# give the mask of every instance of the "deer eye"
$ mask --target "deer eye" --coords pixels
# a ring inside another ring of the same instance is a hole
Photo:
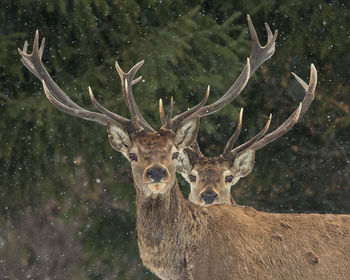
[[[195,176],[191,174],[190,173],[188,177],[190,181],[191,182],[195,182],[196,180],[196,176]]]
[[[225,177],[225,182],[229,182],[228,183],[232,182],[233,178],[233,176],[231,175],[229,175]]]
[[[129,157],[130,161],[137,161],[137,155],[134,153],[129,153]]]
[[[175,152],[174,154],[173,152],[172,159],[177,159],[179,155],[179,152]]]

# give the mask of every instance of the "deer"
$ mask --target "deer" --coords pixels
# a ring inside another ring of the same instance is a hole
[[[223,151],[219,156],[209,157],[203,155],[197,141],[190,147],[185,149],[179,156],[177,170],[190,185],[190,189],[189,200],[194,203],[203,206],[222,203],[231,204],[237,204],[231,195],[231,188],[242,178],[247,176],[252,172],[254,165],[255,152],[283,135],[289,131],[308,109],[314,98],[314,92],[306,90],[307,86],[294,72],[292,74],[302,86],[307,93],[304,98],[293,115],[292,115],[275,130],[266,135],[271,123],[272,115],[271,113],[263,129],[249,140],[235,148],[233,148],[240,134],[242,126],[243,108],[240,109],[239,115],[235,131],[229,139]]]
[[[287,214],[279,214],[260,212],[245,207],[219,204],[208,207],[201,207],[184,198],[179,188],[176,177],[176,168],[178,155],[196,141],[200,118],[212,114],[229,103],[242,91],[250,76],[252,70],[256,69],[271,55],[255,41],[256,46],[238,78],[227,92],[220,98],[209,105],[205,105],[209,94],[209,87],[201,102],[192,108],[173,117],[173,99],[171,99],[166,117],[161,101],[160,107],[162,126],[156,130],[149,125],[143,117],[133,97],[132,86],[138,83],[142,77],[135,78],[136,73],[142,65],[143,61],[134,65],[129,72],[124,73],[116,61],[116,68],[121,80],[124,100],[131,114],[131,118],[126,118],[106,109],[96,100],[90,86],[89,92],[92,103],[99,112],[84,109],[71,100],[67,95],[53,80],[43,64],[44,38],[39,46],[38,32],[36,32],[32,54],[27,52],[28,42],[19,51],[22,63],[42,82],[45,95],[52,104],[65,113],[98,123],[107,127],[108,138],[112,148],[123,154],[130,163],[136,194],[136,205],[138,245],[143,264],[161,279],[177,280],[182,279],[308,279],[345,279],[350,273],[349,263],[350,259],[350,219],[349,215]],[[314,92],[317,84],[316,68],[311,67],[309,84],[304,83],[306,92]]]

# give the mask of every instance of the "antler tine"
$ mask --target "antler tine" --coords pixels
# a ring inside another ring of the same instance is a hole
[[[31,54],[27,54],[28,43],[26,40],[24,44],[23,50],[18,48],[18,52],[20,53],[21,57],[21,61],[35,76],[41,80],[44,80],[47,87],[55,98],[62,103],[70,107],[78,109],[83,110],[80,106],[73,102],[54,81],[46,69],[42,62],[42,56],[44,49],[44,45],[45,39],[44,37],[42,41],[39,50],[39,33],[37,29],[35,35],[33,45],[33,49]]]
[[[164,112],[163,103],[161,97],[159,100],[159,111],[161,122],[163,126],[167,124]]]
[[[314,93],[316,88],[317,82],[317,72],[315,66],[311,63],[310,71],[310,75],[309,86],[301,79],[293,73],[293,75],[304,89],[306,93],[304,98],[298,107],[290,117],[284,122],[275,130],[264,137],[252,145],[250,149],[254,150],[258,150],[280,137],[290,130],[294,125],[302,116],[308,109],[314,98]]]
[[[90,86],[89,85],[89,90],[90,98],[93,104],[96,108],[98,110],[103,114],[110,117],[111,118],[124,125],[125,126],[126,126],[130,125],[131,121],[127,119],[110,111],[97,102]]]
[[[172,118],[173,108],[173,106],[174,102],[173,97],[172,95],[171,97],[170,104],[166,120],[169,124],[169,126]]]
[[[44,52],[45,42],[45,37],[42,38],[44,39],[42,39],[40,47],[38,53],[41,61],[43,53]]]
[[[172,95],[170,102],[170,104],[168,112],[166,118],[165,116],[163,104],[163,102],[161,98],[159,100],[159,112],[162,125],[162,127],[167,128],[171,128],[172,121],[173,103],[173,97]]]
[[[132,117],[132,121],[136,122],[136,126],[140,125],[139,124],[140,118],[138,116],[136,108],[132,104],[131,98],[132,94],[132,91],[130,95],[130,93],[129,88],[130,90],[128,79],[125,79],[125,83],[124,81],[125,87],[125,93],[126,101],[127,99],[130,106],[130,110]]]
[[[272,115],[271,113],[264,127],[261,131],[249,140],[248,141],[232,150],[230,154],[233,156],[237,155],[239,152],[247,149],[251,146],[262,137],[265,135],[271,123]]]
[[[199,109],[203,108],[204,104],[207,102],[210,92],[210,86],[208,85],[206,92],[203,98],[200,103],[197,104],[197,105],[190,109],[173,118],[172,123],[173,121],[173,126],[177,126],[183,121],[196,113]]]
[[[235,82],[229,89],[220,99],[213,103],[209,105],[207,105],[199,109],[196,113],[197,117],[207,116],[216,112],[225,106],[233,101],[242,91],[245,87],[249,79],[250,75],[250,59],[248,58],[245,66],[243,70],[236,81]]]
[[[310,78],[309,85],[308,85],[299,77],[296,74],[292,72],[292,74],[294,77],[303,88],[305,90],[307,98],[305,96],[305,100],[303,100],[303,105],[301,110],[300,117],[307,111],[314,98],[314,93],[316,88],[317,82],[317,72],[315,67],[314,64],[311,64],[310,71]]]
[[[277,38],[278,32],[276,29],[273,35],[272,32],[268,24],[266,23],[265,22],[265,27],[268,37],[268,41],[266,45],[264,46],[261,45],[257,34],[253,24],[249,15],[247,15],[248,25],[252,40],[252,49],[250,57],[251,69],[250,78],[256,70],[258,68],[275,53],[275,42]]]
[[[80,110],[75,108],[70,107],[56,99],[55,97],[50,91],[47,86],[45,81],[43,79],[42,81],[43,87],[45,94],[49,101],[59,109],[64,112],[69,114],[75,116],[88,120],[93,121],[99,123],[103,125],[107,125],[109,123],[116,123],[116,121],[105,115],[98,113],[89,111],[84,109]]]
[[[224,155],[231,152],[232,149],[234,145],[240,134],[242,126],[243,108],[241,108],[240,111],[238,119],[236,128],[233,134],[228,141],[226,145],[222,154]]]
[[[128,73],[126,73],[122,70],[117,61],[115,62],[115,66],[118,73],[120,77],[122,85],[124,99],[126,103],[128,108],[132,115],[132,121],[136,126],[140,126],[144,129],[148,131],[155,131],[146,121],[143,117],[135,101],[132,91],[132,86],[137,83],[143,78],[141,76],[134,80],[134,77],[136,73],[144,63],[144,59],[136,64],[130,69]]]
[[[118,74],[121,80],[122,88],[122,89],[124,100],[130,112],[132,111],[132,108],[130,100],[128,99],[126,94],[125,93],[127,86],[125,85],[125,81],[127,81],[128,76],[127,76],[128,74],[123,71],[119,65],[117,61],[115,61],[115,67]],[[136,84],[136,82],[131,82],[131,85]],[[138,81],[142,79],[137,78],[136,80]],[[131,71],[127,72],[130,73],[130,72]]]

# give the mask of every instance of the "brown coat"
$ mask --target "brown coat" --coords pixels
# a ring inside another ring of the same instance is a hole
[[[154,199],[137,197],[137,219],[138,241],[141,255],[144,265],[162,279],[174,280],[195,279],[205,280],[258,279],[345,279],[350,279],[350,215],[290,214],[282,214],[261,212],[249,207],[225,205],[215,205],[208,207],[202,207],[194,204],[184,199],[176,183],[174,185],[169,196],[159,196]]]

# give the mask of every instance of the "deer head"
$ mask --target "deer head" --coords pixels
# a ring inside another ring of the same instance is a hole
[[[239,179],[250,174],[254,166],[255,151],[260,149],[288,132],[306,111],[313,100],[317,81],[317,71],[312,63],[311,68],[309,86],[295,74],[292,73],[306,93],[305,97],[293,114],[281,125],[277,129],[266,135],[271,122],[272,114],[268,119],[264,127],[260,132],[245,143],[235,148],[233,148],[236,141],[241,131],[242,124],[243,108],[241,108],[235,131],[227,143],[223,152],[220,156],[214,157],[206,157],[201,152],[197,142],[180,154],[177,169],[191,186],[191,191],[189,196],[189,200],[200,205],[207,205],[219,203],[226,203],[230,204],[235,203],[231,196],[231,187],[238,182]]]
[[[100,113],[89,111],[82,108],[71,100],[53,80],[42,63],[42,56],[44,48],[44,38],[39,48],[39,36],[37,31],[35,36],[32,55],[27,53],[28,42],[25,42],[23,50],[18,49],[22,57],[21,61],[28,69],[42,81],[44,91],[49,101],[59,109],[69,114],[93,121],[106,126],[110,143],[114,149],[122,153],[131,163],[134,177],[136,184],[144,195],[149,196],[153,194],[158,194],[165,191],[168,186],[175,181],[175,161],[179,152],[192,144],[195,140],[199,125],[199,121],[200,115],[196,112],[204,106],[209,94],[208,90],[202,102],[194,108],[173,118],[169,112],[168,116],[167,125],[156,131],[148,124],[141,114],[135,102],[132,91],[132,86],[141,80],[141,77],[134,79],[136,73],[143,64],[143,61],[137,63],[128,73],[124,73],[116,61],[116,69],[121,79],[123,95],[127,106],[132,115],[130,120],[110,111],[97,102],[90,87],[89,88],[90,97],[94,105]]]

